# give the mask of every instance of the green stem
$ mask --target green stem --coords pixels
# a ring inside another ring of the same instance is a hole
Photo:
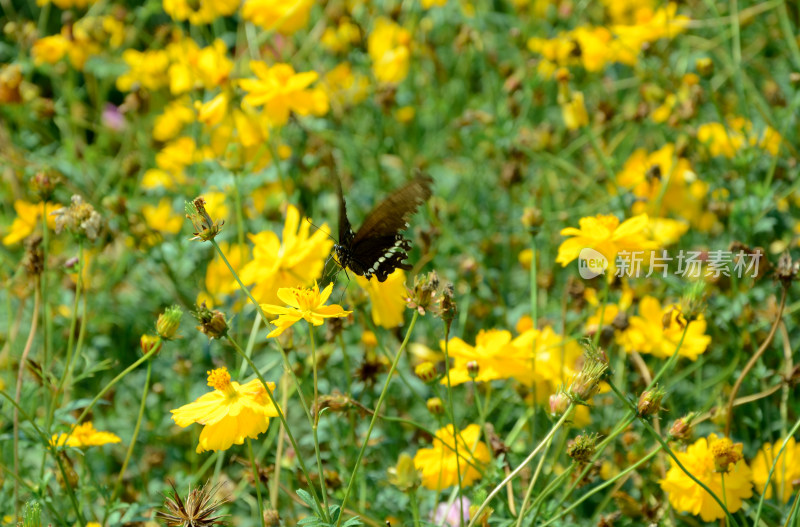
[[[362,459],[367,448],[372,431],[376,422],[393,376],[394,372],[397,367],[400,358],[403,354],[420,313],[415,310],[407,332],[391,366],[371,419],[367,432],[357,458],[341,504],[341,510],[345,509],[360,467]],[[344,514],[341,513],[335,527],[340,527]]]
[[[419,507],[417,499],[417,493],[416,489],[409,490],[409,496],[410,504],[412,511],[413,527],[420,527],[420,522]]]
[[[318,393],[318,371],[315,342],[313,330],[313,326],[308,323],[312,356],[313,384],[314,395],[312,407],[314,409],[313,416],[312,429],[315,453],[320,482],[320,487],[326,516],[329,509],[328,502],[327,491],[319,444],[318,433],[318,427],[320,414]]]
[[[253,473],[255,487],[260,521],[262,527],[266,527],[260,488],[260,477],[253,452],[251,439],[248,436],[247,441],[248,455],[250,460]]]
[[[153,349],[132,364],[108,383],[92,400],[84,409],[77,419],[74,425],[67,434],[64,444],[68,440],[72,433],[88,414],[96,403],[115,385],[128,374],[157,353],[158,353],[160,347],[157,342],[153,348]]]
[[[548,441],[543,454],[540,459],[535,472],[531,480],[517,517],[516,527],[521,527],[523,518],[530,499],[541,471],[552,441],[552,439]]]
[[[142,392],[141,401],[136,423],[125,458],[119,473],[111,498],[106,505],[102,525],[105,525],[109,510],[116,498],[118,497],[126,470],[132,456],[141,426],[146,406],[146,401],[150,385],[152,366],[152,361],[148,361],[145,383]]]
[[[575,406],[574,403],[570,403],[566,410],[559,420],[553,426],[547,435],[528,456],[495,487],[489,494],[472,517],[468,527],[473,527],[478,518],[480,518],[483,512],[491,501],[505,486],[510,481],[533,459],[552,438],[557,431],[566,421],[571,414]]]
[[[456,469],[458,480],[457,491],[459,498],[459,526],[463,527],[464,522],[462,513],[464,509],[463,498],[461,491],[462,480],[458,447],[460,432],[456,422],[452,397],[452,388],[450,375],[449,358],[449,332],[450,326],[446,322],[445,327],[445,335],[444,346],[446,382],[449,416],[453,427],[454,449],[456,460]]]
[[[800,428],[800,419],[798,419],[784,440],[772,463],[766,482],[764,483],[764,487],[759,499],[759,503],[753,525],[758,525],[765,498],[769,488],[772,477],[779,460],[789,441]],[[800,499],[800,495],[796,500]]]
[[[262,384],[266,391],[268,397],[278,413],[278,416],[285,429],[293,448],[297,454],[296,458],[301,469],[307,481],[311,482],[310,476],[298,446],[289,427],[282,409],[275,400],[272,391],[261,373],[249,357],[247,357],[243,350],[229,334],[226,339],[231,343],[235,350],[248,364]],[[309,484],[312,495],[319,508],[321,508],[319,497],[314,486]]]

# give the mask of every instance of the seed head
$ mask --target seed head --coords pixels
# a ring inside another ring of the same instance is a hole
[[[214,239],[221,231],[221,229],[224,224],[223,220],[216,222],[212,219],[205,209],[205,200],[201,197],[197,197],[191,203],[187,202],[185,205],[186,216],[192,223],[195,230],[193,240],[208,241]]]
[[[214,525],[226,525],[223,515],[219,514],[221,507],[228,501],[227,497],[221,500],[214,497],[219,486],[210,487],[208,482],[201,487],[192,489],[184,501],[180,496],[173,483],[169,483],[172,487],[172,494],[165,496],[164,506],[167,512],[161,511],[156,512],[156,518],[165,521],[168,527],[210,527]]]

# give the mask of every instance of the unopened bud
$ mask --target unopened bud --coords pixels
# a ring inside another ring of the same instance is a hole
[[[560,388],[559,391],[549,397],[549,402],[550,414],[555,417],[559,417],[564,414],[571,402],[570,397]]]
[[[646,417],[656,415],[662,408],[661,404],[666,391],[661,389],[657,386],[649,390],[644,391],[640,396],[637,407],[637,412],[640,417]]]
[[[191,221],[195,229],[194,236],[191,240],[209,241],[215,238],[224,224],[224,220],[214,221],[207,212],[205,208],[205,201],[202,197],[198,197],[191,202],[185,204],[186,217]]]
[[[476,361],[472,360],[472,361],[467,362],[466,367],[469,376],[473,381],[478,377],[480,369],[480,364]]]
[[[177,306],[171,306],[165,310],[165,312],[159,315],[156,326],[157,332],[160,337],[165,340],[169,340],[175,338],[180,324],[180,320],[182,316],[182,310]]]
[[[444,413],[444,406],[442,401],[439,397],[435,397],[427,400],[426,405],[429,412],[434,415],[440,415]]]
[[[435,366],[432,362],[428,361],[424,361],[416,366],[414,371],[416,376],[425,382],[428,383],[435,381],[438,375]]]
[[[263,512],[264,524],[268,527],[277,527],[280,523],[280,517],[278,511],[274,509],[268,509]]]
[[[694,430],[694,426],[692,422],[696,416],[695,412],[691,412],[685,416],[675,420],[669,430],[669,436],[676,440],[684,442],[689,442],[692,438]]]
[[[223,313],[217,310],[211,310],[207,308],[204,301],[198,308],[197,311],[191,314],[201,323],[196,327],[211,339],[226,337],[229,328],[228,323]]]
[[[695,62],[695,67],[698,73],[702,76],[707,78],[714,74],[714,64],[710,57],[700,57]]]
[[[140,341],[141,348],[143,354],[147,354],[154,350],[156,354],[160,349],[162,344],[162,340],[159,336],[149,335],[146,334],[141,336]]]

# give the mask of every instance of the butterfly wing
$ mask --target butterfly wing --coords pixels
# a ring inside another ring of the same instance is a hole
[[[381,283],[397,268],[408,270],[412,267],[402,262],[408,257],[407,251],[411,248],[410,242],[399,233],[408,227],[408,220],[431,195],[432,179],[426,175],[418,175],[414,180],[394,192],[376,206],[353,237],[350,251],[351,267],[355,272],[369,278],[374,274]]]
[[[338,233],[339,244],[345,246],[349,247],[352,242],[354,236],[351,225],[347,216],[346,204],[341,185],[341,183],[337,178],[339,202],[340,200],[339,219]]]

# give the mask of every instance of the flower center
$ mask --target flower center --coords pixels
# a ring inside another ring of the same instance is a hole
[[[208,371],[208,384],[209,386],[230,396],[237,394],[230,381],[230,374],[225,367]]]

